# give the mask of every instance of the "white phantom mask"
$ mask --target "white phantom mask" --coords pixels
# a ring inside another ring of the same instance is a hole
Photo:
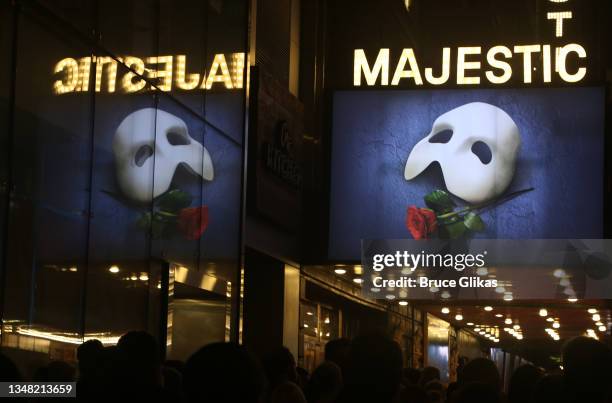
[[[170,113],[152,108],[144,108],[136,111],[128,115],[121,123],[116,131],[113,142],[113,149],[117,178],[120,187],[124,194],[131,199],[138,202],[149,202],[169,189],[173,177],[178,166],[182,164],[192,172],[207,180],[212,180],[214,176],[212,161],[208,151],[189,135],[187,127],[184,121]]]
[[[506,112],[494,105],[477,102],[461,106],[442,115],[435,120],[431,133],[415,145],[408,158],[404,175],[406,180],[413,179],[426,169],[434,160],[440,164],[446,186],[451,193],[470,203],[478,203],[490,200],[502,194],[509,185],[514,175],[517,155],[521,143],[518,127]]]

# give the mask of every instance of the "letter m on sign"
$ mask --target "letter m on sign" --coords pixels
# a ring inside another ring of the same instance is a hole
[[[389,67],[389,49],[381,49],[372,68],[369,65],[363,49],[355,49],[354,54],[354,86],[361,86],[361,80],[363,75],[368,86],[376,85],[376,84],[380,75],[380,84],[384,86],[388,85]]]

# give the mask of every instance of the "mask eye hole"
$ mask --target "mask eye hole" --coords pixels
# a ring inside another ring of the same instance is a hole
[[[183,132],[180,131],[176,129],[170,129],[166,134],[167,139],[170,144],[174,146],[183,145],[188,145],[190,144],[190,140],[188,136]]]
[[[471,150],[480,160],[485,165],[489,163],[492,159],[492,153],[490,147],[485,143],[481,141],[477,141],[472,145]]]
[[[429,143],[441,143],[443,144],[448,143],[451,139],[453,135],[453,131],[449,129],[445,129],[435,134],[429,139]]]
[[[139,148],[135,154],[134,159],[135,164],[140,167],[142,167],[148,158],[150,158],[153,154],[153,150],[151,146],[147,145],[144,145]]]

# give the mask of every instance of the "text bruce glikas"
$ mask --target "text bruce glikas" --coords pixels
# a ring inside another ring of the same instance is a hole
[[[394,268],[403,270],[408,269],[413,272],[418,268],[426,269],[430,268],[453,269],[460,272],[467,268],[477,269],[485,266],[486,251],[476,254],[458,254],[426,253],[422,251],[418,253],[411,253],[407,251],[397,251],[393,254],[376,254],[372,256],[372,269],[376,272]],[[461,286],[459,287],[494,288],[498,285],[496,279],[484,279],[477,276],[462,276],[456,280],[452,279],[436,280],[421,276],[417,278],[401,277],[397,279],[385,279],[380,276],[375,276],[372,283],[376,287],[403,288],[422,287],[422,288],[433,287],[443,288]]]

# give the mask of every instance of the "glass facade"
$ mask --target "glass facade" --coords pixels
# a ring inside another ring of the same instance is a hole
[[[245,104],[245,64],[248,2],[242,1],[51,1],[3,3],[1,13],[0,51],[2,59],[10,62],[0,65],[0,209],[2,252],[2,342],[5,346],[36,342],[74,344],[93,336],[110,343],[128,329],[146,329],[161,338],[165,336],[165,311],[168,301],[170,265],[209,279],[217,279],[223,288],[204,280],[195,286],[207,294],[208,305],[200,303],[200,312],[207,306],[223,315],[218,340],[239,332],[231,325],[238,322],[235,298],[228,303],[233,320],[226,321],[226,294],[239,280],[240,238]],[[186,313],[184,298],[179,304]]]

